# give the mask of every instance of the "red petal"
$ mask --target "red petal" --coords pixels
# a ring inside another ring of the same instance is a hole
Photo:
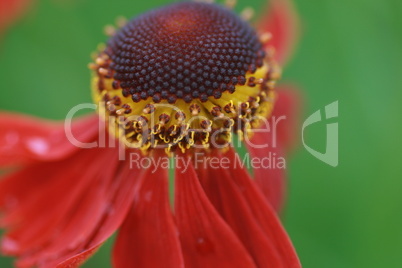
[[[64,123],[52,122],[17,114],[4,113],[0,113],[0,167],[36,161],[52,161],[62,159],[75,152],[79,149],[69,141],[66,135],[64,127]],[[99,134],[99,119],[97,115],[92,115],[77,120],[72,123],[71,132],[76,140],[83,143],[90,143],[96,141]]]
[[[174,222],[172,213],[170,208],[168,192],[168,170],[154,165],[145,171],[143,182],[140,189],[135,199],[135,202],[128,217],[120,230],[113,253],[113,259],[114,267],[179,267],[184,267],[184,263],[179,242],[177,229]],[[165,160],[168,160],[165,155]]]
[[[0,0],[0,34],[1,34],[17,19],[25,12],[29,5],[31,1],[29,0]]]
[[[86,262],[86,260],[90,258],[92,255],[96,253],[100,246],[99,247],[95,247],[88,250],[81,254],[75,256],[57,265],[56,268],[70,268],[79,267]],[[54,266],[47,265],[48,268],[53,268]],[[40,267],[44,268],[47,267],[43,265]]]
[[[259,159],[259,161],[265,161],[262,159],[270,159],[271,163],[271,166],[259,166],[253,169],[255,182],[274,209],[279,212],[282,210],[286,196],[286,186],[287,184],[285,167],[278,167],[273,165],[273,161],[279,161],[279,158],[283,158],[286,162],[285,156],[278,146],[275,148],[257,148],[254,146],[248,144],[247,147],[250,154],[250,158],[255,159]],[[266,136],[256,134],[252,139],[252,143],[256,145],[260,145],[268,143],[271,144],[271,135],[267,134]]]
[[[40,264],[44,267],[55,267],[60,263],[67,265],[78,261],[89,255],[117,230],[126,215],[131,204],[137,179],[130,174],[136,175],[140,171],[130,169],[128,161],[118,162],[116,149],[87,149],[64,161],[48,164],[44,163],[35,165],[1,181],[2,186],[0,192],[0,207],[5,208],[5,224],[13,228],[7,235],[2,244],[4,251],[10,254],[21,256],[17,264],[21,267],[29,267]],[[26,181],[28,186],[18,188]],[[34,181],[39,182],[35,187]]]
[[[190,267],[194,268],[199,267],[237,267],[241,268],[250,267],[255,267],[255,265],[245,249],[231,229],[222,219],[208,200],[200,185],[192,164],[187,169],[181,170],[176,169],[176,186],[175,211],[183,252],[186,267]]]
[[[301,135],[301,124],[302,108],[304,100],[300,90],[294,86],[288,85],[282,85],[277,88],[277,98],[273,112],[272,116],[278,120],[282,117],[286,119],[280,121],[277,125],[276,130],[276,134],[278,142],[282,148],[288,152],[298,145]]]
[[[300,23],[298,16],[293,5],[292,0],[270,0],[270,3],[263,17],[259,23],[259,29],[263,32],[270,32],[273,36],[272,41],[268,43],[269,46],[273,46],[276,52],[276,56],[279,62],[283,64],[289,59],[298,39]]]
[[[279,212],[282,208],[286,191],[286,172],[283,166],[277,166],[281,157],[285,159],[285,152],[289,151],[296,146],[297,142],[298,134],[301,130],[299,126],[301,111],[301,97],[297,90],[289,88],[278,89],[278,98],[270,121],[272,126],[275,125],[276,130],[271,127],[271,132],[255,132],[250,139],[251,143],[245,143],[252,158],[264,159],[265,158],[271,158],[271,166],[267,168],[259,168],[254,169],[254,177],[257,184],[272,206]],[[259,148],[253,145],[268,145],[268,148]],[[276,138],[272,138],[274,133]]]
[[[93,233],[98,228],[98,224],[102,219],[108,206],[108,201],[106,198],[108,194],[111,182],[114,178],[118,164],[117,159],[117,152],[104,152],[99,150],[98,153],[103,154],[101,159],[95,162],[94,169],[91,173],[83,174],[82,180],[89,180],[89,185],[82,190],[80,194],[72,196],[75,205],[70,208],[70,211],[56,210],[61,220],[58,225],[59,227],[59,234],[55,237],[50,237],[41,251],[36,254],[30,254],[30,257],[26,256],[20,261],[20,265],[24,263],[34,263],[39,262],[46,263],[46,260],[51,260],[56,256],[69,250],[77,248],[86,243]],[[26,249],[35,248],[35,244]],[[87,171],[92,167],[87,164]],[[42,219],[42,225],[46,219]],[[48,230],[52,226],[46,226]],[[54,208],[56,206],[52,206],[49,210]],[[116,161],[111,161],[111,159],[116,159]],[[102,170],[98,167],[104,167]],[[58,204],[64,201],[60,200]]]
[[[90,165],[84,161],[90,157],[94,157],[98,150],[88,150],[77,155],[73,158],[51,164],[43,163],[37,164],[10,175],[0,182],[0,204],[6,209],[7,215],[4,222],[9,225],[21,225],[21,221],[27,221],[32,226],[31,220],[41,222],[45,219],[38,219],[37,214],[46,208],[46,217],[51,217],[57,215],[63,215],[63,209],[67,207],[76,200],[76,196],[80,196],[80,192],[90,186],[99,168],[97,164],[102,161],[96,162],[100,158],[94,160]],[[24,239],[28,239],[28,235],[24,234]],[[49,202],[49,200],[55,201],[55,203]],[[27,228],[31,231],[35,228]],[[54,210],[55,214],[50,213]]]
[[[126,217],[133,200],[133,198],[138,189],[138,181],[140,180],[140,176],[138,176],[139,170],[137,170],[130,168],[128,161],[125,161],[121,173],[109,188],[110,193],[106,198],[106,200],[109,205],[106,209],[102,220],[98,223],[98,227],[94,231],[94,232],[86,243],[81,244],[81,246],[61,256],[53,262],[49,262],[49,267],[69,267],[70,263],[83,256],[87,256],[92,251],[100,246],[119,228]]]
[[[298,258],[291,242],[281,224],[275,212],[269,204],[258,190],[245,169],[241,168],[234,163],[237,161],[234,150],[230,150],[226,155],[214,155],[214,157],[227,157],[232,165],[228,168],[224,169],[210,169],[208,177],[203,179],[215,182],[215,191],[219,191],[220,201],[218,205],[221,214],[225,221],[231,226],[253,257],[259,267],[301,267]]]
[[[7,235],[5,242],[14,241],[14,247],[10,249],[7,245],[8,243],[3,244],[3,250],[13,254],[22,254],[27,251],[33,253],[33,249],[42,248],[46,244],[51,243],[42,254],[49,254],[52,250],[53,245],[61,241],[54,237],[64,239],[60,248],[71,247],[78,242],[70,241],[79,238],[75,236],[69,236],[70,232],[75,230],[69,223],[81,220],[80,216],[85,220],[89,213],[94,213],[100,209],[94,209],[100,206],[104,196],[99,197],[94,195],[95,191],[99,189],[98,185],[106,184],[113,176],[113,162],[109,160],[110,153],[97,149],[84,151],[70,159],[56,163],[35,165],[10,176],[1,182],[5,193],[0,195],[2,200],[10,200],[14,202],[4,202],[6,211],[5,224],[13,228]],[[81,228],[74,228],[81,236],[89,226],[80,224]],[[108,169],[100,170],[98,166],[108,164]],[[93,223],[97,218],[93,218],[85,224]],[[26,182],[29,187],[20,187]],[[92,159],[91,163],[86,163],[87,159]],[[93,200],[87,200],[90,196]],[[61,250],[57,247],[56,252]]]

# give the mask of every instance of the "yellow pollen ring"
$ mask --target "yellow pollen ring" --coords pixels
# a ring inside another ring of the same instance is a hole
[[[280,75],[280,71],[274,61],[268,61],[254,73],[247,73],[246,78],[246,85],[236,85],[234,93],[224,92],[220,98],[209,97],[205,103],[195,99],[190,104],[179,98],[173,105],[164,100],[159,103],[154,103],[151,97],[135,103],[130,96],[124,97],[121,90],[113,86],[114,79],[110,71],[103,66],[109,60],[101,53],[90,67],[96,72],[92,80],[93,98],[95,102],[99,104],[99,112],[102,117],[109,122],[108,126],[111,133],[117,137],[128,147],[141,149],[145,152],[152,148],[164,148],[168,153],[177,149],[184,151],[191,149],[227,148],[231,141],[232,133],[238,134],[240,138],[247,134],[249,129],[258,127],[262,118],[267,118],[273,110],[275,95],[273,88],[276,80]]]

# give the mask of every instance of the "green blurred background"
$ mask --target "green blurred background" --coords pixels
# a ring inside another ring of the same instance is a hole
[[[302,39],[294,58],[285,69],[284,80],[298,84],[305,94],[305,111],[303,118],[335,101],[339,100],[340,163],[337,168],[330,167],[316,159],[301,147],[290,163],[290,189],[288,205],[284,215],[284,221],[305,268],[333,268],[402,267],[402,111],[400,102],[402,97],[402,2],[398,0],[296,0],[296,6],[302,18]],[[90,100],[88,63],[90,53],[95,50],[97,44],[106,40],[102,30],[104,25],[112,23],[118,15],[130,17],[172,1],[166,0],[139,1],[73,0],[39,0],[28,15],[7,33],[0,47],[0,109],[18,111],[52,119],[62,119],[71,107]],[[311,147],[325,151],[325,122],[311,126],[307,133],[306,140]],[[110,241],[84,267],[110,267]],[[239,0],[239,10],[248,5],[260,10],[265,0]],[[1,258],[0,267],[12,267],[12,259]]]

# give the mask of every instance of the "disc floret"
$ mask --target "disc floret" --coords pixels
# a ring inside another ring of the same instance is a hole
[[[265,35],[259,37],[250,25],[227,8],[214,4],[189,2],[171,5],[148,13],[132,20],[113,35],[106,47],[97,54],[92,68],[95,73],[93,81],[93,89],[95,101],[100,102],[100,110],[112,124],[111,131],[118,134],[128,146],[147,150],[151,148],[164,147],[169,151],[177,149],[185,150],[195,148],[223,148],[229,144],[233,133],[244,135],[249,129],[258,125],[259,118],[264,118],[271,112],[275,96],[273,89],[275,82],[279,77],[279,69],[272,57],[272,53],[264,49],[264,43],[270,39]]]

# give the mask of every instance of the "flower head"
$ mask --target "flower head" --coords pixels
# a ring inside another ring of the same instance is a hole
[[[255,181],[239,162],[238,156],[231,146],[222,151],[220,146],[229,144],[232,132],[245,137],[251,128],[257,128],[259,119],[279,112],[290,116],[294,110],[293,99],[278,91],[278,101],[274,108],[273,102],[276,98],[273,87],[280,74],[266,34],[257,34],[249,24],[226,8],[214,4],[198,3],[179,3],[150,12],[130,21],[117,32],[108,29],[112,36],[106,47],[98,52],[91,67],[93,71],[93,99],[100,103],[99,114],[75,120],[68,132],[82,143],[97,144],[88,148],[75,147],[66,135],[64,125],[14,114],[0,113],[0,167],[14,167],[13,171],[3,175],[0,184],[0,227],[7,229],[1,243],[2,253],[17,257],[17,267],[78,267],[89,257],[118,229],[113,255],[113,267],[237,267],[241,268],[266,267],[299,268],[300,264],[291,242],[277,216],[283,198],[284,170],[264,168],[254,170]],[[268,30],[283,36],[286,23],[276,24],[282,14],[289,14],[287,5],[278,5],[279,0],[272,0],[271,13],[265,16],[276,18],[275,23],[267,25]],[[120,149],[112,146],[105,148],[97,143],[106,119],[111,140],[125,143],[127,160],[119,160]],[[172,162],[172,154],[176,162],[174,204],[169,202],[168,170],[164,164]],[[289,127],[277,129],[280,134],[278,152],[289,145]],[[268,154],[267,150],[248,146],[250,154],[258,160]],[[271,138],[265,131],[253,135],[253,141],[259,143]],[[218,169],[208,165],[210,157],[216,160],[225,159],[225,164]],[[274,44],[281,44],[281,39]]]
[[[275,96],[273,89],[275,82],[279,77],[279,69],[265,45],[269,40],[264,35],[260,37],[249,24],[230,10],[217,4],[190,2],[184,2],[165,7],[148,13],[132,20],[111,37],[106,48],[98,54],[92,67],[95,72],[93,87],[95,99],[101,102],[107,117],[125,116],[123,122],[120,118],[114,122],[123,128],[123,135],[127,143],[135,147],[146,149],[165,145],[169,151],[179,148],[183,150],[192,148],[196,145],[207,148],[224,146],[231,142],[231,133],[244,134],[249,128],[257,126],[259,119],[267,117],[271,112]]]

